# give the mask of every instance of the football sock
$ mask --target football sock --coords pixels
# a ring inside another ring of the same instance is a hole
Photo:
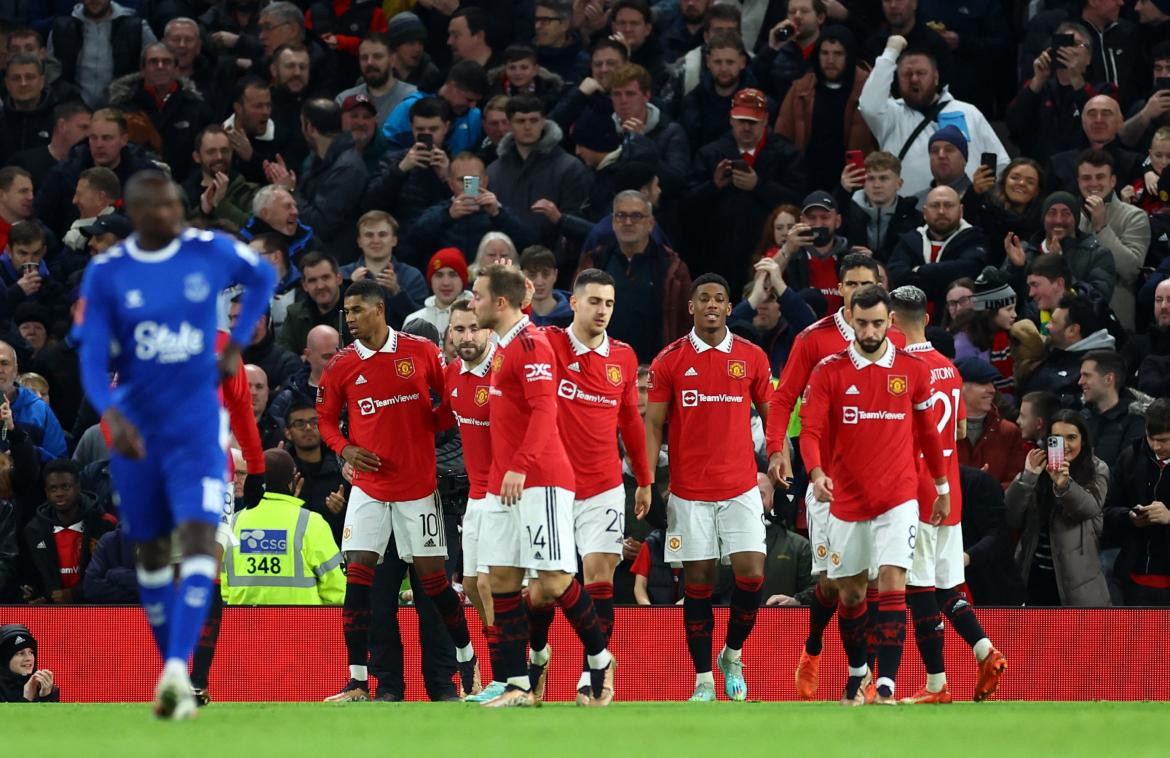
[[[547,649],[549,631],[555,615],[556,605],[552,604],[537,606],[533,605],[530,594],[526,600],[529,629],[529,646],[532,651],[543,651]]]
[[[957,588],[937,589],[938,604],[951,623],[956,631],[975,652],[977,658],[980,662],[990,653],[992,646],[975,614],[967,596]]]
[[[172,608],[172,620],[167,649],[167,661],[181,661],[185,671],[196,642],[202,630],[207,613],[214,579],[218,573],[219,565],[212,555],[194,555],[183,558],[179,568],[179,584]]]
[[[612,582],[596,582],[585,585],[585,589],[593,602],[598,621],[608,645],[611,638],[614,619],[613,586]],[[586,659],[583,665],[583,670],[588,671],[588,663]]]
[[[908,587],[906,591],[906,599],[913,621],[916,644],[928,676],[928,691],[930,676],[942,675],[945,684],[945,670],[943,656],[944,638],[942,621],[933,587]]]
[[[500,674],[501,666],[499,659],[499,635],[498,628],[494,625],[484,627],[483,632],[487,641],[491,671],[491,681],[503,683],[504,679]]]
[[[829,600],[824,594],[821,585],[816,584],[814,601],[810,604],[809,627],[809,634],[805,643],[805,652],[811,656],[820,655],[823,645],[823,633],[837,609],[837,603],[836,599]]]
[[[867,656],[867,664],[871,672],[877,670],[877,650],[876,627],[878,623],[878,591],[875,585],[867,588],[866,598],[867,602],[866,636]]]
[[[737,577],[730,599],[729,618],[725,641],[726,648],[738,652],[754,626],[762,593],[763,577]]]
[[[838,612],[838,625],[843,647],[846,653],[848,664],[851,669],[862,670],[867,669],[866,652],[866,626],[867,604],[864,600],[859,604],[851,607],[845,605],[839,601]]]
[[[470,638],[465,614],[459,596],[451,586],[444,569],[436,572],[419,577],[424,592],[434,603],[447,628],[455,647],[466,655],[466,651],[470,644]]]
[[[683,611],[687,645],[697,674],[710,674],[712,667],[712,636],[714,621],[711,598],[713,589],[711,584],[698,584],[686,583],[685,588],[684,606]]]
[[[877,651],[879,679],[877,681],[878,691],[887,697],[893,694],[904,647],[906,627],[906,594],[904,590],[879,592],[878,601],[877,623],[875,631],[875,640]]]
[[[137,569],[137,577],[142,605],[146,613],[153,637],[160,656],[165,659],[169,636],[171,607],[175,596],[174,573],[170,566],[155,570],[148,570],[139,565]]]
[[[524,653],[529,641],[529,630],[527,614],[527,605],[521,597],[520,592],[492,593],[496,611],[496,625],[498,632],[499,648],[498,654],[500,670],[494,673],[494,678],[527,691],[531,690]]]
[[[598,617],[590,597],[582,588],[576,578],[572,578],[568,587],[556,601],[574,629],[585,648],[591,669],[607,668],[611,658],[607,648],[607,641],[599,623]]]
[[[220,585],[218,581],[213,584],[207,617],[193,655],[191,675],[192,685],[197,688],[206,689],[208,685],[210,668],[212,664],[221,624],[223,609],[223,599]]]
[[[365,682],[368,656],[368,641],[371,610],[371,591],[374,578],[374,569],[363,564],[352,562],[347,564],[346,582],[346,592],[343,605],[343,629],[351,678]]]

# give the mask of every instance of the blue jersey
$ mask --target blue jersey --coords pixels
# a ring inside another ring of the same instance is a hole
[[[242,308],[231,340],[239,345],[249,345],[253,329],[272,297],[276,272],[252,250],[222,233],[188,229],[169,245],[154,252],[139,249],[136,234],[92,260],[82,281],[82,302],[72,334],[80,344],[80,365],[85,394],[100,415],[112,404],[139,428],[146,442],[153,438],[180,438],[191,431],[216,425],[219,411],[216,342],[216,295],[233,284],[243,284]],[[110,370],[116,372],[117,386],[110,388]]]

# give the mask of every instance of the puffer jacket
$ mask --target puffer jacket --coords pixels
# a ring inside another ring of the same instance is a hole
[[[920,227],[913,232],[902,235],[892,253],[887,266],[891,286],[913,285],[921,288],[940,311],[945,305],[946,290],[950,283],[961,277],[976,277],[982,269],[987,256],[986,239],[982,231],[963,220],[958,231],[945,240],[937,261],[933,263],[926,263],[926,253],[930,248],[926,225]]]
[[[180,78],[176,89],[166,96],[161,107],[151,93],[146,90],[143,74],[135,73],[114,80],[109,87],[110,106],[120,108],[132,121],[136,113],[153,125],[158,141],[145,143],[158,150],[175,178],[180,181],[188,176],[194,168],[193,152],[195,135],[211,120],[210,111],[197,87],[190,79]]]

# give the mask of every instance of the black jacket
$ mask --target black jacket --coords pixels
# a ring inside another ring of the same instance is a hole
[[[37,218],[60,238],[78,217],[78,212],[72,201],[81,172],[95,165],[87,141],[82,141],[71,149],[67,157],[53,168],[45,178],[36,195],[34,208]],[[139,171],[158,169],[157,165],[146,151],[134,144],[129,144],[122,150],[119,165],[113,169],[124,187],[131,176]]]
[[[92,604],[139,604],[139,598],[136,574],[136,553],[134,544],[127,538],[123,529],[117,528],[103,535],[96,546],[84,574],[84,594],[86,602]]]
[[[334,138],[324,157],[312,156],[308,171],[298,179],[297,199],[300,215],[306,225],[312,228],[320,243],[343,264],[356,259],[358,252],[356,241],[356,223],[368,179],[368,175],[363,158],[355,148],[352,136],[346,132]]]
[[[1021,605],[1024,600],[1024,588],[1013,561],[1011,539],[1006,522],[1003,489],[993,476],[976,468],[960,466],[960,484],[963,502],[962,523],[964,550],[970,557],[970,565],[965,568],[966,580],[974,600],[981,605]]]
[[[1096,92],[1087,82],[1080,90],[1061,85],[1053,75],[1036,94],[1030,87],[1030,80],[1025,83],[1006,109],[1006,122],[1011,136],[1020,146],[1023,153],[1043,163],[1056,154],[1065,151],[1083,149],[1086,140],[1080,116],[1085,104]]]
[[[1078,197],[1080,196],[1076,175],[1076,162],[1083,149],[1080,147],[1053,154],[1046,164],[1046,192],[1062,190],[1067,191]],[[1113,156],[1115,164],[1114,169],[1118,188],[1131,184],[1142,174],[1141,167],[1144,157],[1123,147],[1120,140],[1115,140],[1102,148]]]
[[[441,178],[430,167],[420,167],[404,172],[398,166],[410,149],[401,149],[388,151],[380,161],[377,172],[368,183],[362,205],[367,210],[377,209],[389,211],[399,223],[401,236],[426,209],[451,197],[451,192],[445,178]]]
[[[179,178],[188,176],[194,168],[193,154],[195,137],[210,120],[210,114],[203,97],[190,79],[180,79],[178,88],[166,98],[161,110],[152,95],[146,91],[144,77],[140,72],[113,80],[109,88],[110,104],[127,113],[139,112],[148,118],[162,139],[162,157],[171,169],[172,176]]]
[[[109,37],[114,79],[139,70],[143,39],[143,20],[136,15],[126,15],[113,18]],[[62,65],[62,79],[69,82],[77,82],[77,63],[83,46],[84,28],[81,20],[70,15],[62,15],[55,18],[50,35],[54,56]]]
[[[887,262],[902,235],[910,233],[923,224],[923,218],[915,198],[898,196],[892,211],[869,209],[857,203],[844,188],[838,185],[835,196],[842,213],[842,225],[838,232],[856,244],[869,248],[877,260]]]
[[[1121,454],[1113,471],[1104,511],[1104,534],[1108,541],[1122,544],[1122,551],[1115,565],[1116,576],[1124,583],[1132,573],[1170,577],[1170,526],[1154,525],[1139,528],[1130,521],[1129,512],[1134,506],[1147,505],[1155,501],[1170,503],[1170,471],[1160,466],[1144,439],[1136,442]]]
[[[341,473],[341,466],[336,455],[323,444],[321,445],[322,459],[319,464],[310,464],[303,461],[298,457],[294,446],[285,444],[293,458],[297,471],[305,479],[300,495],[305,503],[305,508],[322,516],[330,527],[337,544],[341,544],[345,515],[345,510],[337,514],[332,513],[325,505],[327,496],[345,483]],[[348,495],[349,488],[347,484],[344,488],[344,494]]]
[[[1092,406],[1087,405],[1080,411],[1085,420],[1094,455],[1113,469],[1122,453],[1144,438],[1145,434],[1145,425],[1144,412],[1154,398],[1127,388],[1121,391],[1118,404],[1104,413],[1100,413]]]
[[[61,589],[60,570],[54,537],[54,526],[59,525],[53,505],[42,503],[23,531],[24,552],[33,574],[29,578],[35,592],[46,598],[55,590]],[[115,528],[117,521],[113,516],[104,512],[89,495],[83,493],[81,515],[84,535],[81,548],[80,569],[83,577],[97,543],[101,536]],[[74,586],[74,602],[81,602],[84,598],[84,581]]]
[[[10,96],[6,94],[3,99],[3,108],[0,112],[0,159],[6,163],[10,157],[19,152],[37,146],[48,145],[51,139],[54,126],[53,111],[59,102],[50,89],[46,88],[38,105],[27,111],[15,109]]]
[[[18,536],[18,517],[16,506],[8,500],[0,500],[0,603],[11,603],[17,599],[20,574],[20,554]]]
[[[686,132],[689,144],[693,146],[702,146],[719,139],[728,129],[731,102],[733,95],[723,96],[716,92],[713,78],[709,70],[704,66],[701,71],[699,85],[684,97],[679,111],[678,120]],[[745,68],[735,89],[752,88],[757,87],[757,83],[750,69]],[[777,102],[769,99],[769,123],[774,123],[778,108]]]
[[[1050,349],[1042,360],[1018,388],[1017,396],[1022,397],[1029,392],[1037,390],[1048,390],[1060,396],[1064,407],[1079,407],[1082,393],[1079,386],[1080,369],[1084,356],[1088,351],[1096,349],[1116,349],[1116,344],[1114,339],[1105,328],[1093,333],[1066,349]]]
[[[270,325],[265,338],[258,343],[247,347],[242,352],[243,363],[256,365],[263,369],[267,375],[270,389],[274,391],[283,385],[301,369],[302,361],[298,356],[276,342],[275,330]]]
[[[969,226],[958,231],[947,241],[935,263],[927,263],[924,255],[925,225],[916,230],[903,234],[891,255],[887,267],[891,286],[914,285],[920,287],[939,309],[945,307],[946,289],[951,282],[962,277],[976,277],[982,269],[987,256],[986,241],[981,229]]]

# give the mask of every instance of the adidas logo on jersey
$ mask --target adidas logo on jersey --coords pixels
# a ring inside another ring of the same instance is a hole
[[[856,385],[851,385],[844,393],[846,396],[855,395],[861,394]]]
[[[575,362],[568,364],[567,369],[576,372],[580,372],[581,368],[580,367],[579,362]]]
[[[698,376],[698,372],[692,367],[683,373],[685,377],[694,377]]]
[[[363,375],[359,375],[355,381],[355,385],[362,385],[367,383],[366,379]]]
[[[435,547],[435,543],[433,539],[429,539],[424,543],[424,547]]]
[[[452,398],[458,398],[458,389],[457,387],[452,390],[451,395]]]

